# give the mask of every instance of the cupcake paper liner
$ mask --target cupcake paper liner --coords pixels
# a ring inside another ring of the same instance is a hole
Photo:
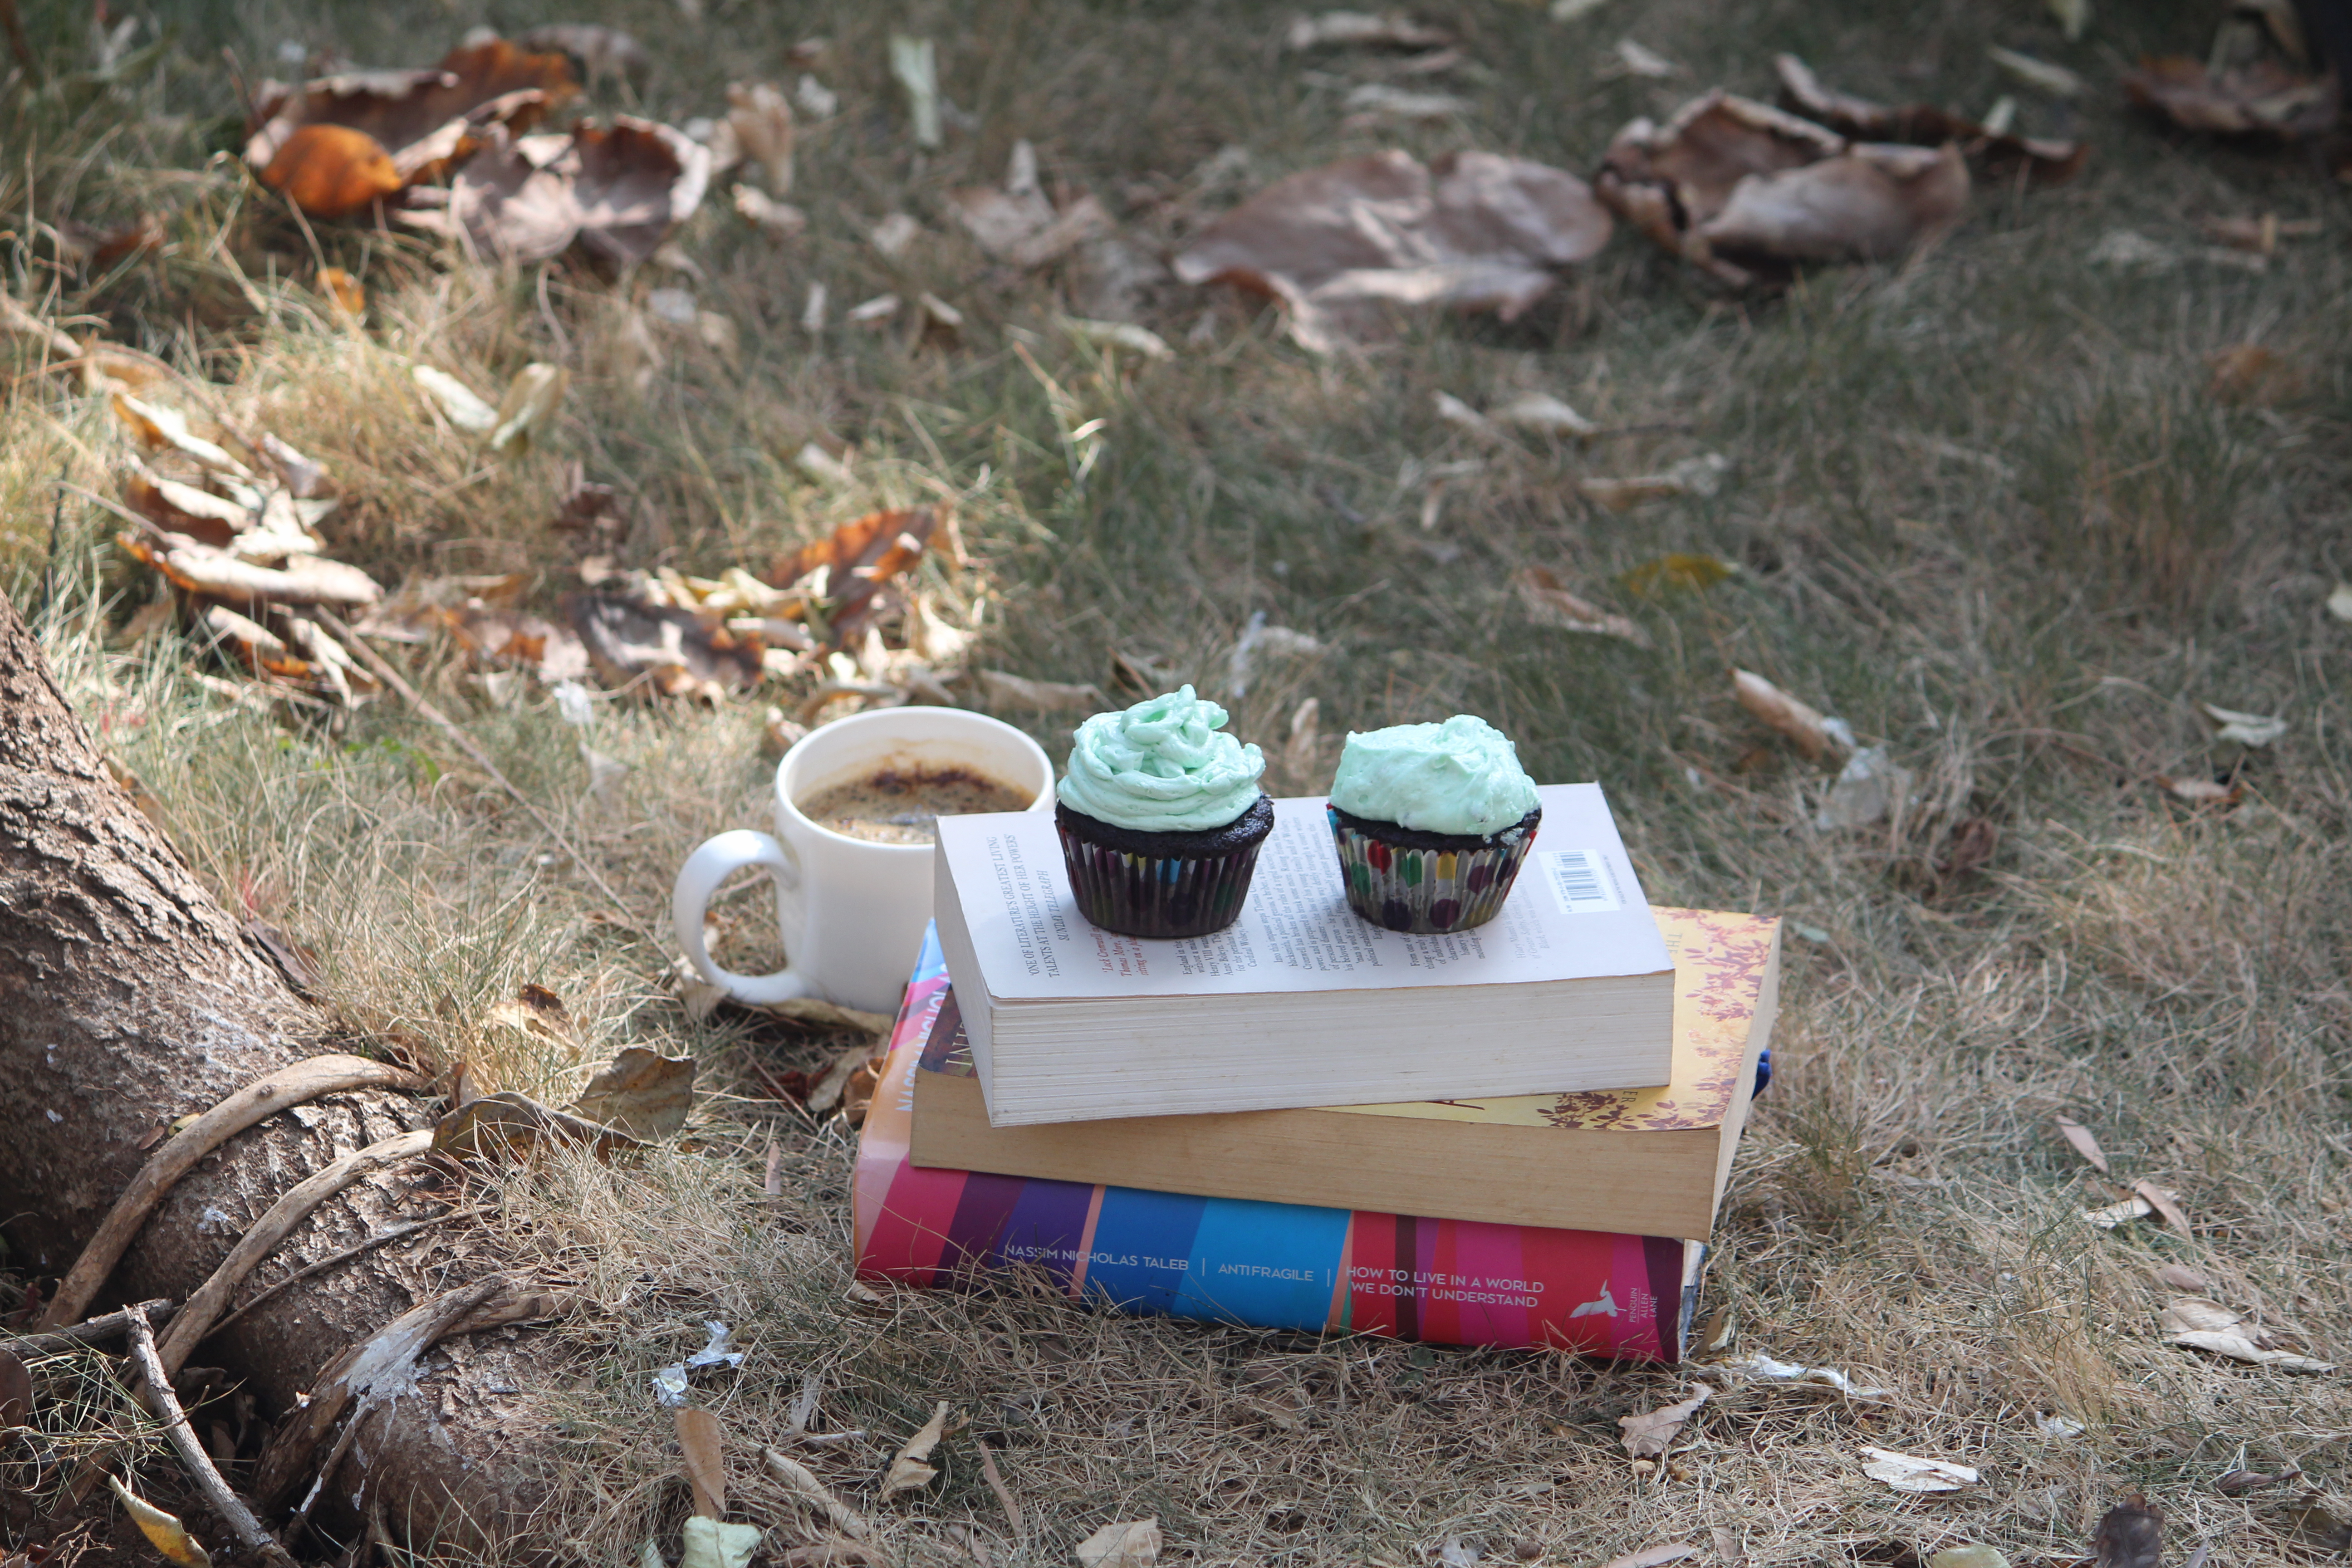
[[[1399,932],[1428,934],[1463,931],[1488,922],[1500,911],[1536,836],[1534,828],[1507,833],[1469,849],[1427,849],[1396,846],[1366,830],[1343,823],[1335,810],[1328,809],[1349,907],[1370,922]]]
[[[1109,931],[1142,938],[1186,938],[1208,934],[1231,925],[1237,919],[1251,883],[1264,837],[1235,849],[1205,856],[1164,857],[1148,856],[1090,843],[1056,822],[1068,878],[1080,912],[1093,924]]]

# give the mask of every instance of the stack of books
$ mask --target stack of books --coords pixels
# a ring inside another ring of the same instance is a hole
[[[1687,1347],[1699,1268],[1752,1095],[1766,1073],[1780,960],[1776,921],[1647,905],[1597,785],[1546,787],[1542,834],[1501,915],[1483,928],[1436,937],[1373,928],[1347,908],[1319,800],[1281,800],[1241,921],[1207,938],[1152,942],[1098,931],[1075,911],[1049,818],[1038,813],[943,819],[935,929],[918,962],[864,1129],[854,1191],[860,1276],[942,1287],[992,1268],[1025,1266],[1068,1294],[1136,1311],[1309,1331],[1368,1331],[1444,1343],[1536,1346],[1674,1362]]]

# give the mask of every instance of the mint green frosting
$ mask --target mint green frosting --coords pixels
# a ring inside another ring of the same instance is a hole
[[[1257,745],[1244,745],[1221,730],[1229,717],[1223,706],[1199,699],[1189,684],[1175,693],[1158,696],[1119,711],[1096,713],[1079,725],[1057,799],[1073,810],[1116,826],[1138,831],[1194,832],[1227,826],[1248,811],[1258,798],[1265,760]]]
[[[1348,735],[1328,797],[1331,805],[1353,816],[1433,833],[1492,835],[1515,824],[1538,805],[1536,786],[1517,759],[1515,743],[1480,718],[1457,714],[1441,723],[1407,724]]]

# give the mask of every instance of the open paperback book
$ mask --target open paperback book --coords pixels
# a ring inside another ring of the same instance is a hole
[[[1676,968],[1672,1081],[1664,1088],[992,1127],[988,1121],[953,987],[918,1064],[912,1157],[920,1165],[1356,1209],[1404,1210],[1447,1218],[1705,1239],[1709,1234],[1748,1110],[1777,1008],[1780,922],[1766,917],[1661,908],[1654,913]]]
[[[856,1268],[860,1279],[935,1288],[977,1279],[990,1270],[1024,1268],[1067,1295],[1124,1310],[1309,1331],[1357,1331],[1442,1343],[1555,1348],[1620,1358],[1677,1361],[1687,1347],[1706,1247],[1699,1240],[1460,1221],[919,1167],[907,1157],[917,1111],[912,1069],[937,1026],[949,987],[937,944],[927,942],[893,1032],[888,1060],[862,1131],[853,1189]]]
[[[1053,818],[1039,812],[941,818],[934,910],[990,1121],[998,1127],[1083,1120],[1635,1088],[1669,1080],[1674,968],[1598,784],[1544,786],[1538,837],[1499,916],[1482,927],[1440,935],[1401,934],[1363,921],[1348,907],[1322,799],[1280,799],[1241,916],[1231,928],[1202,938],[1163,941],[1118,936],[1088,924],[1070,894]]]

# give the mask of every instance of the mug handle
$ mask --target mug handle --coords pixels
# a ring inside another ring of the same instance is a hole
[[[746,829],[725,832],[706,841],[687,859],[675,884],[672,910],[674,932],[694,971],[706,982],[724,987],[734,1000],[757,1006],[822,994],[814,981],[788,959],[785,969],[762,976],[742,976],[719,967],[708,953],[703,934],[707,905],[721,883],[737,870],[764,865],[789,893],[802,890],[801,869],[789,849],[768,833]]]

